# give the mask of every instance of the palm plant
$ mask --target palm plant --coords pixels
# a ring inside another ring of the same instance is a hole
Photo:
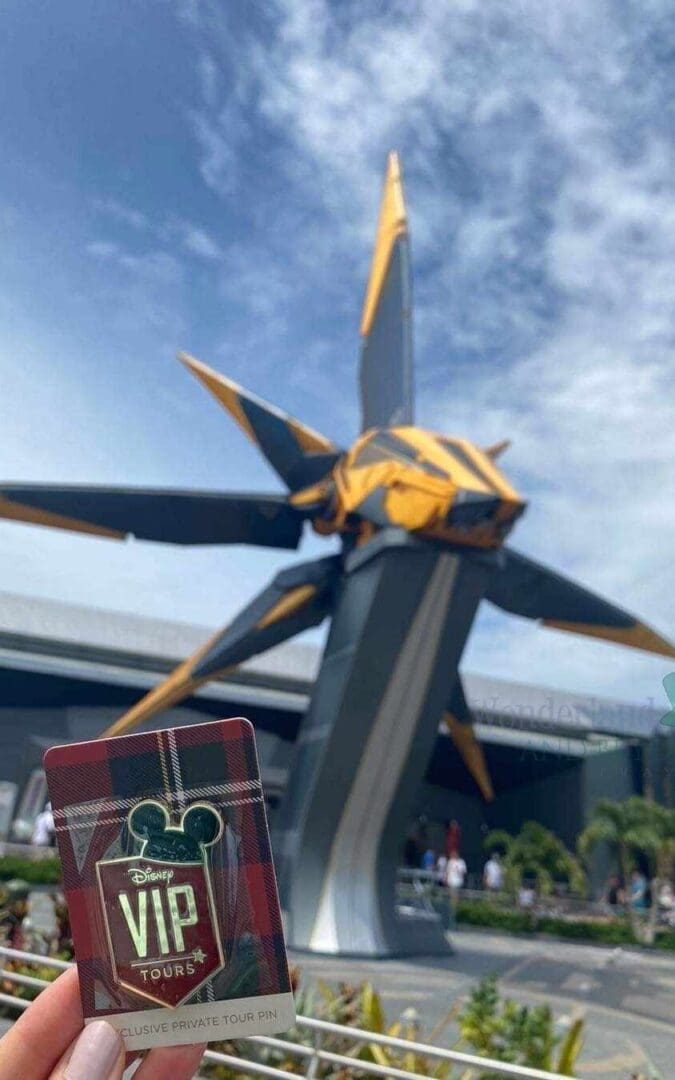
[[[675,811],[640,796],[634,796],[622,802],[600,799],[593,809],[589,823],[578,838],[578,850],[581,857],[586,860],[598,843],[606,843],[615,853],[624,881],[628,881],[637,855],[641,855],[648,865],[652,902],[646,921],[641,919],[637,910],[628,905],[634,936],[645,943],[653,943],[658,909],[658,897],[662,883],[671,878],[675,859]]]
[[[486,851],[501,851],[506,885],[511,890],[516,891],[524,878],[534,879],[538,894],[542,896],[551,895],[555,881],[566,881],[575,892],[583,893],[586,888],[586,878],[580,862],[553,832],[537,822],[527,821],[516,836],[502,830],[492,830],[483,841]]]

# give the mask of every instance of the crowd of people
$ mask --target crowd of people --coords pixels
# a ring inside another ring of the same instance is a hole
[[[449,822],[446,828],[444,848],[440,854],[427,842],[425,823],[422,819],[415,835],[411,834],[406,845],[405,858],[409,868],[422,870],[436,879],[438,883],[449,890],[451,901],[455,907],[460,890],[465,887],[467,879],[467,865],[461,853],[461,827],[455,819]],[[483,866],[482,880],[483,886],[487,891],[495,893],[501,891],[504,886],[504,875],[502,863],[498,852],[492,852]]]
[[[609,878],[604,895],[604,901],[613,913],[621,909],[631,908],[638,913],[645,913],[656,901],[660,921],[670,926],[675,926],[675,892],[671,883],[667,880],[661,883],[656,897],[652,897],[652,890],[648,879],[641,870],[634,868],[627,883],[618,875],[613,875]]]
[[[467,874],[467,866],[459,850],[455,848],[451,849],[449,853],[437,856],[434,850],[430,848],[423,854],[420,868],[434,873],[439,883],[447,887],[452,891],[457,892],[465,886]],[[503,888],[504,880],[502,863],[498,852],[492,852],[483,866],[482,883],[485,890],[492,892],[498,892]]]
[[[455,819],[446,826],[444,848],[440,853],[428,842],[426,819],[420,819],[415,832],[410,834],[406,845],[405,862],[410,869],[424,871],[430,878],[448,889],[452,906],[456,907],[460,891],[467,886],[467,865],[461,853],[461,827]],[[675,890],[670,882],[660,883],[657,897],[652,898],[650,882],[641,869],[634,869],[626,882],[618,875],[612,875],[608,881],[602,898],[610,913],[617,913],[631,909],[638,913],[646,913],[655,901],[657,905],[660,923],[675,927]],[[498,852],[492,851],[482,867],[481,886],[485,892],[495,894],[501,892],[505,886],[503,862]],[[534,908],[537,897],[532,883],[524,880],[518,889],[517,900],[519,908]]]

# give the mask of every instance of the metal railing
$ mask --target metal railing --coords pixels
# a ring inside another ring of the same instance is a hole
[[[438,910],[448,903],[448,890],[439,880],[438,872],[409,868],[400,868],[397,873],[397,898],[399,903],[431,908]],[[536,896],[531,906],[526,909],[539,916],[549,916],[567,918],[600,918],[607,919],[617,915],[617,911],[610,908],[604,900],[586,898],[567,890],[558,892],[550,896]],[[512,911],[514,903],[512,894],[505,890],[498,892],[490,892],[482,888],[464,887],[458,893],[460,901],[483,901],[502,909]]]
[[[324,1048],[324,1038],[329,1035],[343,1038],[351,1046],[377,1045],[384,1048],[461,1066],[463,1070],[476,1070],[468,1074],[477,1078],[486,1072],[515,1080],[560,1080],[560,1075],[547,1071],[498,1061],[436,1046],[298,1015],[295,1027],[312,1035],[312,1045],[272,1036],[251,1036],[240,1041],[278,1051],[301,1060],[304,1067],[301,1073],[292,1073],[280,1068],[243,1057],[207,1050],[204,1057],[207,1062],[225,1065],[235,1071],[246,1075],[272,1077],[278,1080],[298,1080],[299,1074],[313,1080],[320,1064],[325,1063],[348,1068],[368,1076],[399,1078],[403,1080],[412,1080],[428,1074],[402,1069],[390,1064],[385,1065],[356,1058],[353,1054],[342,1054]],[[74,966],[71,962],[0,946],[0,980],[41,990],[50,985],[48,981],[6,969],[7,960],[64,970]],[[28,1001],[0,991],[0,1004],[22,1011],[30,1005]]]

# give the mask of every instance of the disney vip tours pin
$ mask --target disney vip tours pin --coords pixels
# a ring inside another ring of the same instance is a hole
[[[244,718],[232,718],[63,745],[47,750],[45,765],[62,868],[63,890],[69,908],[84,1022],[104,1018],[118,1029],[129,1051],[281,1032],[293,1026],[295,1014],[253,727]]]
[[[178,825],[172,825],[167,807],[159,800],[145,799],[133,808],[128,817],[128,829],[142,845],[140,855],[101,861],[95,865],[113,975],[120,986],[160,1005],[173,1008],[188,1000],[225,965],[206,858],[206,849],[220,840],[224,827],[223,819],[213,806],[204,802],[193,803],[183,812]]]

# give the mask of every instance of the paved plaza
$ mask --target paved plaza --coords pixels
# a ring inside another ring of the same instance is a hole
[[[525,939],[479,931],[460,930],[454,934],[454,956],[408,960],[362,961],[294,954],[292,960],[302,968],[305,983],[321,978],[332,984],[370,979],[380,991],[388,1018],[395,1020],[405,1008],[413,1007],[419,1012],[423,1040],[434,1028],[439,1045],[452,1046],[457,1036],[456,1025],[447,1017],[456,1003],[466,996],[479,977],[492,972],[499,974],[501,991],[524,1003],[549,1002],[562,1023],[582,1010],[586,1017],[586,1044],[577,1070],[579,1077],[606,1080],[627,1080],[650,1060],[666,1080],[675,1076],[675,956],[540,940]]]

